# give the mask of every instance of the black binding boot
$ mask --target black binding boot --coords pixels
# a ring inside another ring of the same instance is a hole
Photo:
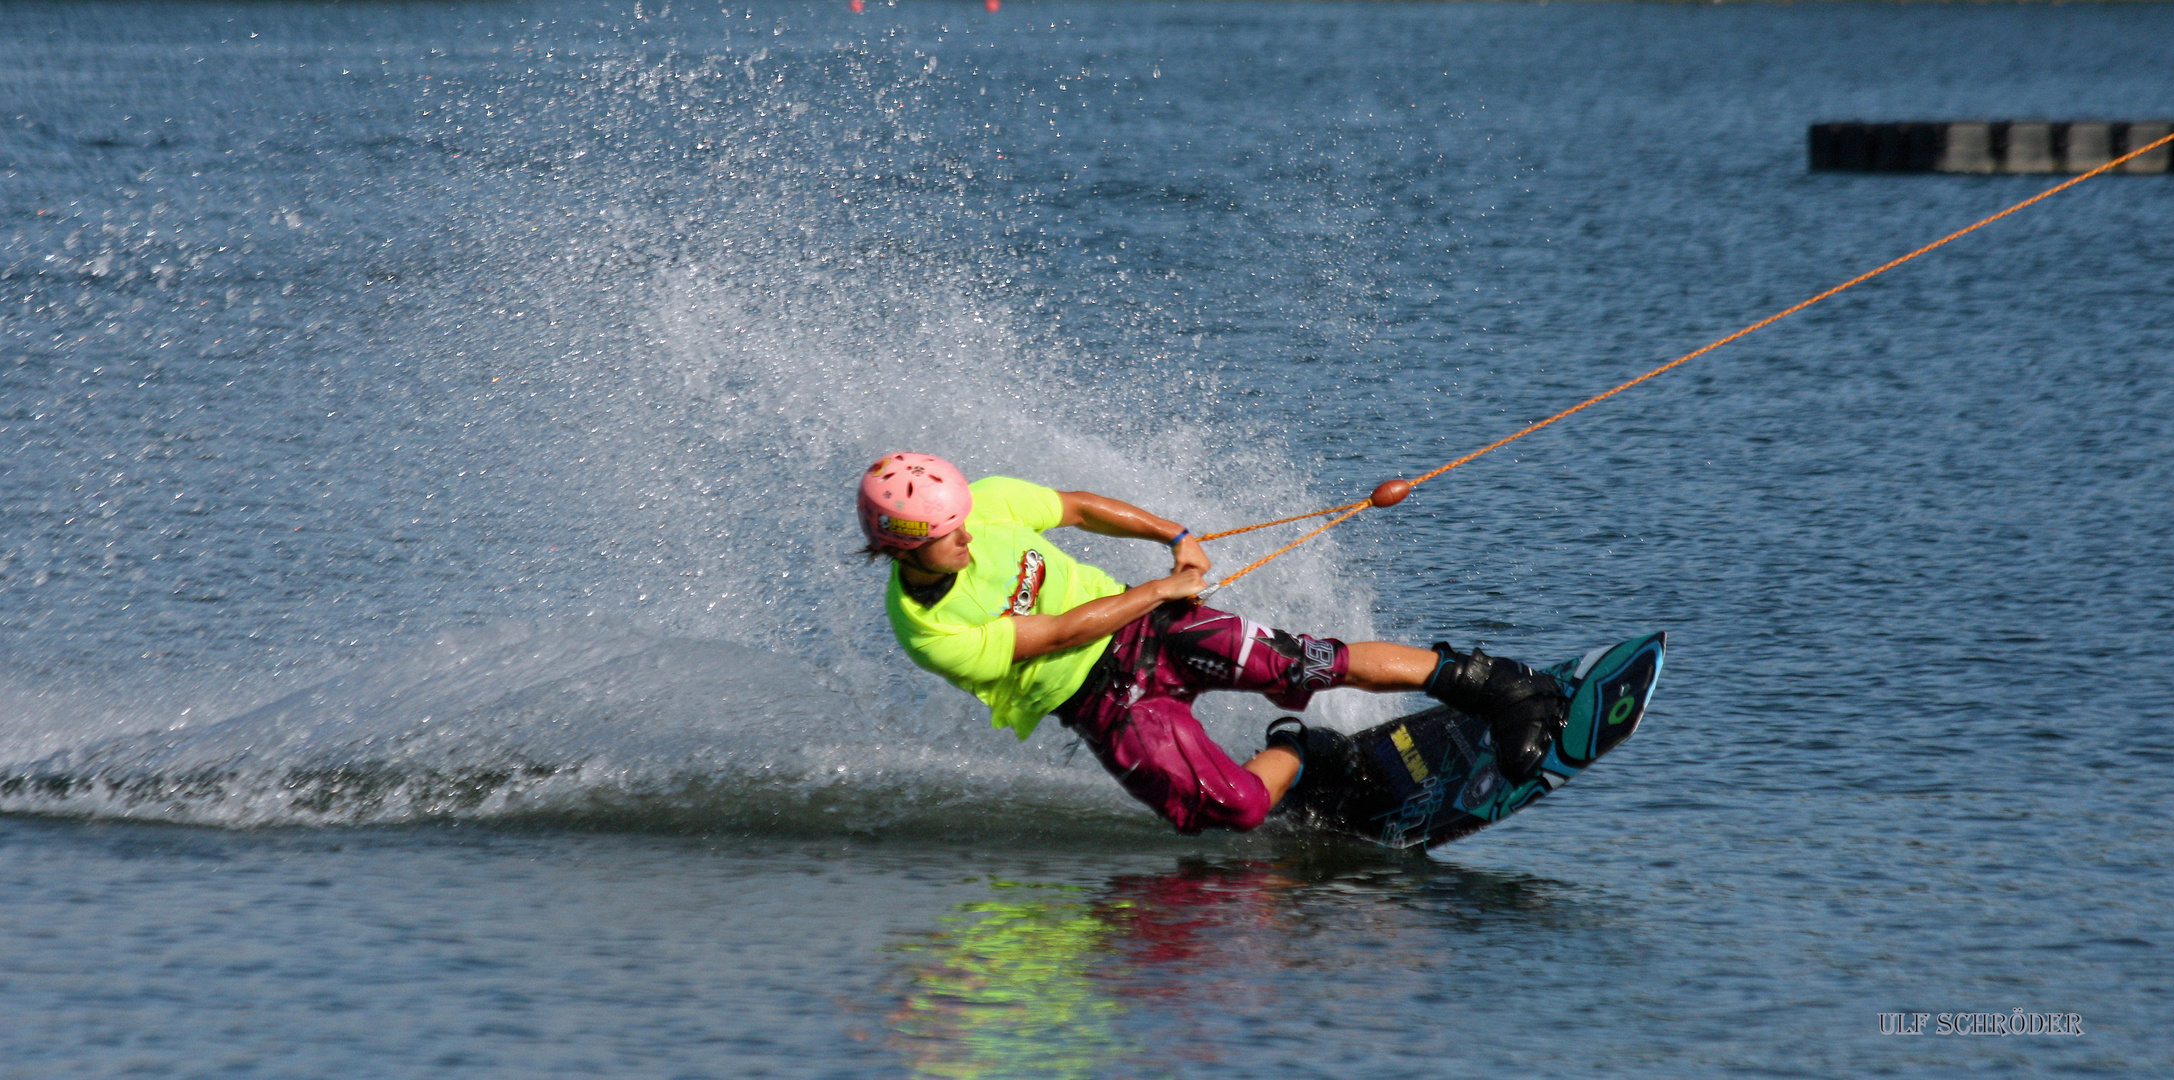
[[[1301,761],[1301,771],[1290,789],[1295,793],[1302,784],[1312,788],[1336,784],[1338,780],[1355,775],[1358,758],[1357,746],[1348,735],[1327,727],[1308,726],[1295,717],[1285,716],[1271,722],[1266,731],[1265,742],[1268,747],[1283,746],[1297,754]]]
[[[1488,656],[1476,646],[1469,654],[1460,654],[1443,642],[1431,646],[1442,659],[1423,690],[1431,697],[1465,713],[1488,720],[1502,774],[1515,783],[1533,778],[1565,722],[1569,697],[1560,681],[1512,659]]]

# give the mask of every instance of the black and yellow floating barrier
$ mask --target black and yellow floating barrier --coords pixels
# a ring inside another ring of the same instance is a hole
[[[2094,121],[1955,121],[1951,122],[1833,122],[1812,124],[1808,133],[1809,165],[1815,171],[2047,174],[2088,172],[2139,147],[2145,147],[2174,131],[2174,124],[2167,121],[2114,122]],[[2170,149],[2162,145],[2109,171],[2136,174],[2169,173]]]

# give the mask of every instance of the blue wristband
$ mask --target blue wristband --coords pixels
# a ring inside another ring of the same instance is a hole
[[[1185,540],[1191,536],[1190,529],[1181,527],[1181,532],[1176,536],[1167,541],[1168,546],[1174,550]]]

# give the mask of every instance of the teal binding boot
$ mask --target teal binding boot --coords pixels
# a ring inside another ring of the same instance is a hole
[[[1460,654],[1444,642],[1431,646],[1441,659],[1423,691],[1431,697],[1462,712],[1487,720],[1496,750],[1498,766],[1505,777],[1516,783],[1533,779],[1564,725],[1570,693],[1559,680],[1511,659],[1488,656],[1476,646],[1469,654]]]

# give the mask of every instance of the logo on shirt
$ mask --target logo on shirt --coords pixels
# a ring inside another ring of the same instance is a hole
[[[1300,685],[1305,691],[1316,692],[1329,688],[1334,680],[1335,646],[1328,641],[1307,637],[1303,639],[1303,658],[1299,676]]]
[[[1018,575],[1007,606],[1009,613],[1022,616],[1031,614],[1046,577],[1046,565],[1043,556],[1036,550],[1029,548],[1021,557]]]

